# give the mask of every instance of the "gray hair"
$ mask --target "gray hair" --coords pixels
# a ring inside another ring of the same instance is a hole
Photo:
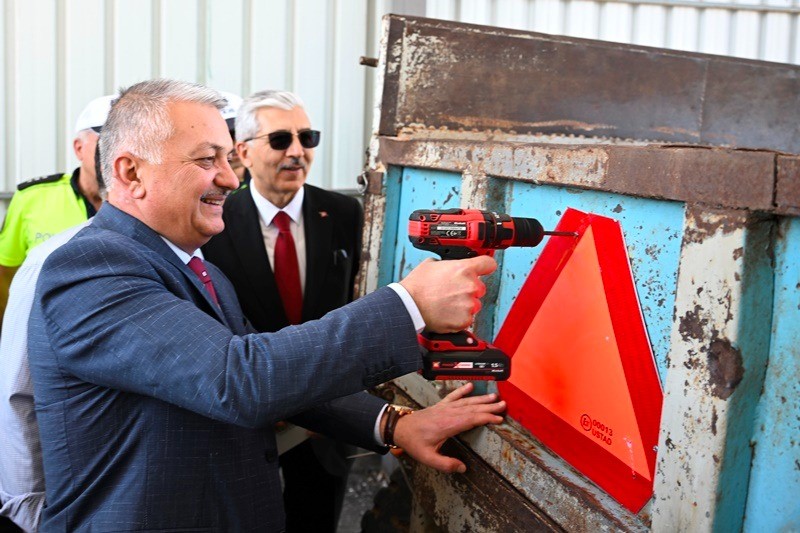
[[[305,107],[299,96],[289,91],[273,90],[264,90],[255,93],[246,98],[243,102],[238,111],[235,123],[236,142],[241,142],[254,137],[259,133],[260,125],[257,118],[257,113],[260,108],[277,108],[285,110],[290,110],[296,107]]]
[[[100,136],[100,147],[102,158],[102,174],[106,186],[109,190],[114,182],[113,163],[120,153],[127,151],[151,164],[161,164],[162,145],[169,139],[173,132],[173,125],[169,116],[168,104],[179,102],[189,102],[213,106],[220,110],[228,103],[220,93],[213,89],[197,84],[183,81],[166,79],[157,79],[138,83],[120,91],[120,96],[114,101]]]

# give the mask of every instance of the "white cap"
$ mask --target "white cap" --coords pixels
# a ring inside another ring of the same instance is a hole
[[[223,91],[219,91],[222,96],[227,100],[227,105],[223,108],[220,111],[227,124],[229,129],[233,130],[238,110],[244,100],[241,97],[233,93]]]
[[[91,129],[98,133],[107,120],[112,101],[118,96],[116,95],[107,95],[92,100],[83,110],[78,117],[75,126],[75,133],[88,129]]]

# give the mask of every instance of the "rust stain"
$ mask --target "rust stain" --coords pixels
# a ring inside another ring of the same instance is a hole
[[[717,430],[718,414],[716,408],[716,406],[712,406],[712,407],[711,430],[713,435],[717,435]]]
[[[708,324],[708,318],[700,318],[700,315],[703,310],[699,305],[695,305],[694,311],[688,311],[680,320],[679,331],[684,341],[688,341],[690,338],[698,340],[702,340],[704,337],[704,331]]]
[[[694,129],[681,128],[673,127],[653,127],[652,131],[672,136],[680,135],[688,137],[695,140],[700,141],[700,133]]]
[[[686,228],[683,239],[683,243],[702,243],[708,238],[717,235],[727,235],[743,227],[744,223],[743,214],[734,212],[713,214],[704,213],[698,205],[693,213],[690,215],[691,219]]]
[[[728,339],[716,339],[711,344],[708,354],[709,384],[713,395],[724,400],[729,398],[743,378],[744,372],[743,359],[740,351],[734,347]]]
[[[614,130],[614,126],[610,124],[594,124],[585,122],[570,120],[540,121],[519,121],[486,116],[457,115],[455,114],[441,113],[436,116],[437,121],[446,125],[458,125],[464,128],[476,128],[484,130],[504,130],[523,131],[556,128],[565,128],[589,132],[599,130],[603,131]],[[424,118],[420,117],[419,123]]]
[[[504,461],[506,449],[516,458],[510,462],[517,463],[521,469],[515,472],[517,479],[524,480],[523,469],[530,468],[529,461],[547,473],[555,483],[564,488],[568,494],[587,507],[601,510],[605,508],[605,504],[599,499],[597,494],[588,491],[575,482],[570,476],[549,467],[546,459],[541,455],[547,453],[542,450],[543,445],[535,437],[525,430],[517,427],[516,422],[512,420],[510,425],[503,424],[489,429],[496,432],[504,440],[502,453]],[[570,513],[561,524],[567,531],[580,531],[585,530],[585,519],[580,513]],[[624,531],[630,529],[614,515],[603,513],[617,528],[616,530]],[[514,455],[513,450],[519,452]]]
[[[511,462],[513,458],[512,450],[510,446],[504,444],[502,447],[501,452],[501,456],[505,462]]]
[[[454,194],[458,194],[458,192],[455,187],[452,187],[445,198],[443,202],[445,205],[453,198]]]
[[[398,273],[400,278],[404,277],[404,272],[406,264],[406,253],[404,248],[401,256],[401,260],[399,265],[399,269]]]

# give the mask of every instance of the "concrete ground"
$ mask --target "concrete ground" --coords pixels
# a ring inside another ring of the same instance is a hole
[[[356,459],[351,470],[348,480],[348,486],[337,530],[338,533],[358,533],[362,532],[361,523],[363,515],[373,507],[375,494],[382,488],[388,486],[389,479],[382,469],[381,455],[371,454]]]

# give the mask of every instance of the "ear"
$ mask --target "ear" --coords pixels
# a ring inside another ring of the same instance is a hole
[[[113,164],[113,170],[114,178],[122,189],[126,190],[131,198],[136,199],[144,198],[146,191],[144,183],[141,179],[139,174],[143,163],[135,156],[125,151],[117,157]]]
[[[252,165],[252,160],[248,157],[249,153],[250,147],[249,143],[245,142],[236,142],[236,150],[240,160],[245,167],[250,168]]]
[[[76,158],[80,161],[82,161],[82,157],[83,143],[82,139],[76,137],[73,141],[73,148]]]

